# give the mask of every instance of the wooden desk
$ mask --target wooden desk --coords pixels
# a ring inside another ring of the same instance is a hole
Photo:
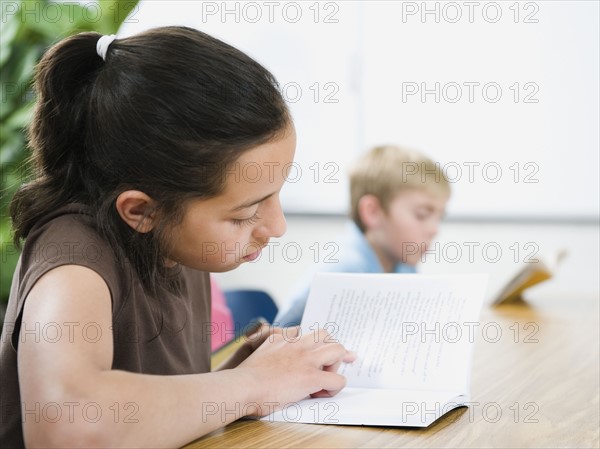
[[[340,426],[256,421],[239,421],[191,443],[187,448],[248,448],[255,447],[276,448],[299,447],[305,448],[394,447],[600,447],[600,420],[599,405],[600,375],[599,348],[600,344],[598,296],[575,301],[563,298],[540,300],[528,305],[523,303],[495,308],[485,307],[482,313],[480,330],[488,323],[485,334],[478,331],[473,361],[472,398],[474,405],[453,410],[426,429]],[[501,337],[496,342],[496,329],[501,329]]]

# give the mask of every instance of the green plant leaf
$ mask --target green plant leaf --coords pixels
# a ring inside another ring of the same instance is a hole
[[[18,14],[14,14],[9,20],[4,21],[5,17],[2,18],[3,24],[2,28],[0,30],[0,67],[2,67],[10,57],[13,44],[19,30],[20,24]]]
[[[33,102],[28,102],[23,104],[20,108],[14,111],[6,121],[5,125],[8,132],[15,132],[22,133],[24,129],[30,121],[32,116],[34,106]]]
[[[20,252],[15,246],[12,241],[11,224],[9,217],[2,215],[4,216],[0,216],[0,271],[0,297],[6,302],[10,294],[10,289],[14,270],[15,270]]]

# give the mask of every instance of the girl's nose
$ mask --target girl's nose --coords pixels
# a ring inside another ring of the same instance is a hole
[[[262,238],[281,237],[285,232],[287,228],[286,220],[278,197],[272,197],[264,202],[265,208],[263,217],[261,218],[259,226],[255,229],[255,236]]]

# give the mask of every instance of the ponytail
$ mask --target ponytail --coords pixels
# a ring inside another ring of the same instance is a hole
[[[15,245],[19,246],[21,239],[26,237],[34,224],[50,210],[67,203],[79,201],[86,202],[82,171],[84,156],[84,138],[89,95],[98,72],[105,62],[96,53],[96,44],[101,35],[97,33],[88,32],[71,36],[52,47],[46,52],[37,66],[34,81],[34,87],[37,97],[33,118],[28,130],[29,145],[31,149],[36,179],[20,188],[11,202],[10,211],[13,221]]]

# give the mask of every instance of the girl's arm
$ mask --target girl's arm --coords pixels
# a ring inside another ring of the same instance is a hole
[[[308,334],[294,341],[279,334],[273,335],[236,369],[204,374],[168,376],[150,375],[111,370],[113,351],[111,300],[109,290],[104,280],[92,269],[68,264],[49,271],[34,286],[25,302],[19,343],[18,358],[24,436],[27,447],[109,447],[125,446],[178,447],[247,414],[265,414],[320,390],[334,394],[345,385],[345,378],[335,372],[342,361],[351,361],[354,356],[338,343],[326,343],[327,332]]]

